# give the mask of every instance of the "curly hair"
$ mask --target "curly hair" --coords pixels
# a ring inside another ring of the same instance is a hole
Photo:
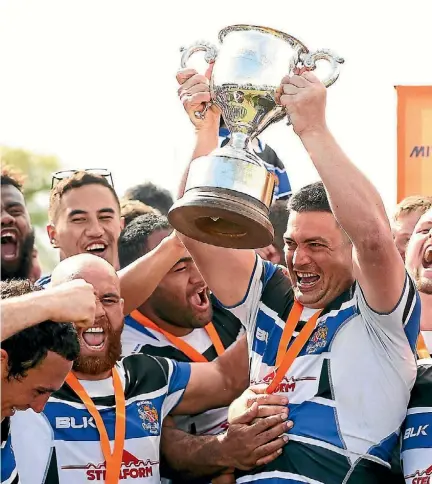
[[[148,238],[155,232],[159,230],[168,230],[172,228],[165,216],[153,213],[149,213],[144,215],[139,216],[130,222],[121,233],[118,242],[118,251],[120,267],[123,268],[130,264],[149,251],[147,244]]]
[[[4,165],[1,169],[1,186],[5,185],[9,185],[13,186],[18,189],[21,193],[23,192],[24,176],[19,170],[15,169],[8,165]]]
[[[73,361],[78,357],[80,349],[78,338],[75,328],[71,323],[59,323],[47,320],[35,326],[30,327],[20,332],[15,334],[2,342],[2,349],[6,351],[8,355],[8,374],[6,378],[20,380],[26,376],[28,370],[35,368],[46,358],[48,351],[56,353],[68,361]],[[20,296],[42,289],[33,285],[29,280],[10,280],[0,282],[1,299]]]

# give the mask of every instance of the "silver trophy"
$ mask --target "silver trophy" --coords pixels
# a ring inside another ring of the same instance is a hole
[[[210,82],[211,101],[202,112],[194,114],[198,117],[204,116],[212,102],[218,106],[231,135],[229,144],[213,151],[210,155],[196,159],[190,165],[184,196],[175,203],[167,215],[173,227],[186,236],[212,245],[235,248],[261,248],[272,243],[274,232],[268,217],[269,209],[272,202],[276,177],[267,171],[262,161],[251,149],[251,141],[269,125],[286,117],[285,109],[275,102],[275,93],[285,75],[294,73],[296,68],[315,69],[317,60],[327,60],[331,65],[331,71],[328,77],[322,81],[327,88],[338,79],[340,65],[344,60],[325,48],[311,53],[304,44],[292,36],[270,28],[248,25],[234,25],[219,31],[220,50],[206,42],[199,42],[182,51],[181,66],[185,68],[190,57],[197,51],[205,51],[205,60],[209,63],[215,61]]]

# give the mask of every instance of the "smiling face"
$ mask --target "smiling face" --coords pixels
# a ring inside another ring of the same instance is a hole
[[[31,265],[31,254],[33,247],[34,237],[30,223],[30,218],[25,205],[23,194],[13,185],[2,185],[1,190],[1,255],[2,279],[19,278],[24,278],[28,277]]]
[[[185,250],[185,256],[178,261],[165,276],[146,303],[138,309],[157,324],[164,322],[182,329],[185,334],[191,330],[202,327],[211,321],[213,313],[209,297],[209,290],[195,264],[189,255]],[[171,233],[170,228],[153,232],[147,240],[147,247],[150,251],[157,246],[161,240]]]
[[[117,267],[117,243],[122,227],[118,203],[109,189],[103,185],[89,184],[66,191],[61,198],[54,223],[48,226],[48,232],[51,243],[60,249],[60,260],[82,253],[90,253],[106,260],[113,266]]]
[[[414,279],[418,290],[423,293],[432,294],[432,208],[422,216],[415,227],[407,248],[406,257],[406,266],[409,272]]]
[[[332,214],[328,212],[300,212],[290,211],[287,229],[284,237],[285,241],[285,259],[296,299],[306,307],[315,308],[323,308],[349,287],[353,282],[352,253],[352,246],[347,236],[343,233]]]
[[[2,417],[12,416],[16,410],[26,410],[30,408],[34,411],[38,413],[42,411],[48,399],[53,392],[58,390],[62,385],[66,376],[72,368],[72,363],[53,351],[48,351],[46,356],[39,365],[34,368],[28,370],[25,377],[19,379],[13,378],[7,379],[8,355],[4,350],[1,350],[2,380],[2,401],[1,405],[2,413]]]

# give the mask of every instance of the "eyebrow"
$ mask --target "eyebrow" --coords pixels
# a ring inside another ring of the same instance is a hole
[[[74,209],[76,210],[72,210],[69,214],[68,217],[72,217],[76,215],[86,215],[88,212],[81,209]],[[99,210],[98,209],[98,213],[108,213],[115,214],[115,211],[111,208],[106,207]]]
[[[305,243],[316,242],[318,241],[326,244],[330,243],[324,238],[319,236],[315,237],[314,237],[306,239],[301,242]],[[284,241],[294,241],[292,238],[285,236],[284,237]]]
[[[179,264],[182,263],[193,262],[193,261],[192,257],[184,257],[180,259],[171,267],[174,267]]]
[[[103,298],[110,298],[108,297],[115,298],[120,299],[120,298],[119,294],[115,293],[107,293],[103,295]]]
[[[53,388],[37,387],[38,392],[45,393],[53,393],[57,391],[57,389]]]
[[[16,206],[22,207],[22,209],[25,205],[23,203],[16,201],[9,201],[11,202],[7,202],[6,205],[7,208],[12,208]]]

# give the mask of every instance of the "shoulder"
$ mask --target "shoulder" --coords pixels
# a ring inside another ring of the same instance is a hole
[[[160,390],[166,386],[168,382],[170,370],[170,361],[165,358],[143,354],[135,354],[124,357],[118,364],[123,367],[126,379],[125,394],[130,396],[133,394],[148,393]]]

